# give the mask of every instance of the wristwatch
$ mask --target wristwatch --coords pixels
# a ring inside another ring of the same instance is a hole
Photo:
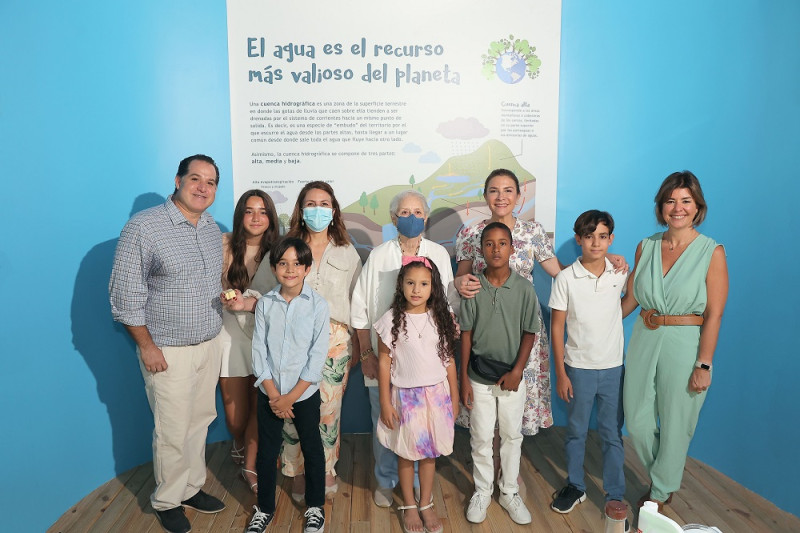
[[[704,363],[698,360],[699,361],[696,361],[694,366],[695,368],[699,368],[704,370],[709,371],[712,369],[712,365]]]

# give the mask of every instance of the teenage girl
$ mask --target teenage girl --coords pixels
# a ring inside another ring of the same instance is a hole
[[[379,386],[381,414],[376,434],[380,443],[397,454],[399,479],[404,505],[398,508],[403,511],[403,529],[406,533],[439,532],[444,528],[433,507],[433,487],[436,457],[450,454],[453,448],[454,420],[458,407],[458,388],[453,358],[457,333],[454,319],[448,306],[438,270],[433,262],[424,257],[406,256],[399,272],[392,307],[373,325],[378,335],[379,357]],[[414,498],[414,461],[419,461],[420,502],[429,502],[418,508]]]
[[[223,234],[224,261],[222,279],[223,289],[235,289],[236,296],[232,299],[221,296],[223,304],[223,327],[219,335],[223,344],[223,353],[220,377],[220,385],[228,429],[233,437],[231,456],[235,463],[242,465],[241,475],[253,492],[257,492],[256,458],[257,450],[256,391],[253,385],[252,359],[253,311],[259,298],[278,284],[269,266],[269,252],[279,236],[279,222],[274,204],[269,195],[257,188],[244,193],[238,201],[234,212],[232,233]]]

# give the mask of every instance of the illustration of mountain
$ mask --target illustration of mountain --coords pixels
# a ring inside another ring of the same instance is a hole
[[[483,199],[483,187],[486,176],[495,168],[505,168],[515,173],[519,179],[522,194],[520,216],[526,219],[534,219],[535,177],[519,164],[512,151],[502,142],[490,139],[472,153],[449,158],[434,172],[426,178],[398,176],[400,184],[383,187],[372,191],[363,191],[358,201],[342,208],[343,218],[351,235],[361,247],[371,248],[384,241],[382,228],[391,223],[389,212],[390,201],[398,193],[413,187],[425,196],[431,209],[426,235],[430,239],[440,243],[452,251],[456,234],[463,225],[487,218],[490,214]]]

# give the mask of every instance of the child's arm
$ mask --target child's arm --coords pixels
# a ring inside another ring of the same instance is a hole
[[[390,386],[391,362],[390,350],[379,336],[378,341],[379,346],[378,355],[379,360],[378,363],[379,367],[378,372],[379,394],[381,413],[381,420],[388,429],[394,429],[395,422],[399,422],[399,417],[395,409],[391,404],[391,390]]]
[[[564,353],[565,349],[564,336],[565,329],[566,311],[551,308],[551,335],[552,349],[557,382],[556,384],[558,396],[568,403],[573,396],[573,391],[571,381],[565,372]]]
[[[518,355],[516,361],[512,370],[502,376],[496,384],[503,390],[517,391],[522,378],[524,369],[526,366],[536,337],[536,333],[523,331]]]
[[[472,330],[465,331],[461,330],[461,385],[460,383],[461,391],[460,397],[462,402],[468,409],[472,409],[473,399],[473,392],[468,375],[468,371],[472,342]]]
[[[453,419],[457,418],[459,411],[459,388],[456,372],[455,360],[452,357],[447,367],[447,378],[450,390],[452,408],[453,410]]]

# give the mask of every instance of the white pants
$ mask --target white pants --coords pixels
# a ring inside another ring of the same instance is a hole
[[[484,385],[470,380],[473,391],[473,405],[470,417],[470,441],[472,452],[475,491],[488,497],[492,497],[494,476],[493,444],[496,422],[499,428],[501,442],[500,449],[500,458],[502,474],[499,484],[500,492],[507,494],[514,494],[518,492],[518,478],[523,437],[521,430],[526,393],[524,380],[516,391],[502,391],[495,385]]]
[[[205,449],[208,427],[216,417],[216,390],[221,364],[221,352],[219,339],[213,339],[197,345],[182,347],[161,347],[168,366],[165,372],[152,373],[146,370],[140,359],[140,368],[144,377],[146,394],[154,417],[153,446],[153,464],[156,487],[150,498],[154,510],[167,510],[180,506],[182,501],[194,496],[204,484],[206,479]]]

